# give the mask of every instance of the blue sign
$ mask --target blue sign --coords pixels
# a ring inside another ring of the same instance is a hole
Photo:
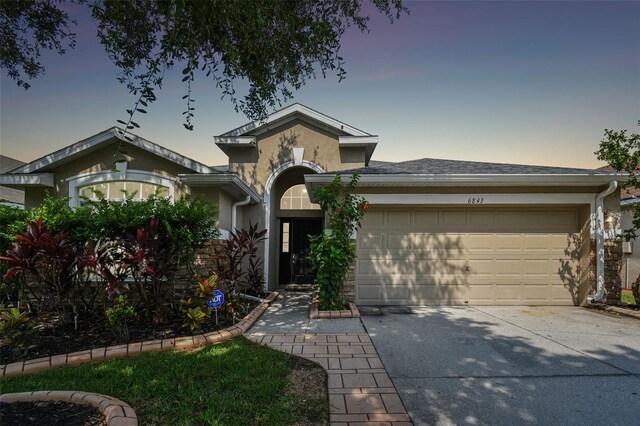
[[[220,291],[215,289],[214,293],[213,298],[207,301],[208,306],[215,309],[219,308],[224,302],[224,294]]]

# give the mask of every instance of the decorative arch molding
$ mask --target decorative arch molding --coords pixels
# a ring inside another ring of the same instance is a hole
[[[80,199],[78,195],[78,189],[92,184],[101,183],[106,183],[116,181],[131,181],[148,183],[157,185],[167,187],[169,192],[169,199],[174,200],[176,178],[169,177],[153,172],[138,170],[129,170],[125,167],[119,166],[119,170],[113,170],[80,174],[66,179],[68,183],[69,204],[71,208],[80,206]]]
[[[266,182],[263,198],[265,213],[265,224],[267,231],[265,243],[264,262],[265,291],[268,290],[268,284],[270,268],[270,246],[271,222],[270,224],[272,206],[271,193],[273,185],[279,176],[283,174],[288,169],[294,167],[306,167],[318,173],[325,173],[325,170],[317,164],[303,159],[300,164],[296,164],[295,161],[290,161],[282,164],[272,172]]]

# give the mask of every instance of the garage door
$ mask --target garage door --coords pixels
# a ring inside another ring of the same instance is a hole
[[[441,207],[437,208],[372,208],[368,210],[358,235],[356,274],[356,299],[359,304],[392,304],[511,305],[532,304],[571,305],[577,292],[580,239],[578,213],[575,207],[531,208],[489,208],[484,205],[472,208]]]

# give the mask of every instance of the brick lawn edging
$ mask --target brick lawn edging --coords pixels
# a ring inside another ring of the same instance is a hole
[[[636,311],[630,309],[626,309],[621,307],[603,304],[590,304],[585,306],[585,308],[590,309],[606,312],[606,313],[618,316],[623,316],[640,320],[640,310]]]
[[[0,395],[0,401],[8,404],[18,402],[53,401],[57,401],[74,404],[91,406],[98,410],[104,416],[108,426],[138,426],[138,421],[135,411],[126,403],[115,398],[95,393],[71,391],[38,391],[34,392],[11,393]]]
[[[77,365],[94,361],[104,361],[110,359],[132,356],[145,352],[161,351],[179,349],[188,349],[222,342],[245,333],[268,308],[271,303],[278,297],[279,292],[272,292],[267,297],[265,302],[261,303],[239,322],[233,326],[220,330],[199,335],[155,340],[110,346],[57,355],[12,363],[0,366],[0,377],[14,376],[43,371],[67,365]]]
[[[346,318],[360,318],[360,313],[357,307],[353,302],[349,302],[349,309],[343,310],[319,310],[319,304],[317,301],[313,301],[311,305],[309,316],[310,319],[323,319]]]

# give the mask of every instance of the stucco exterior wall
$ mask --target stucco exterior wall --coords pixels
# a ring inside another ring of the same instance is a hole
[[[29,209],[41,205],[45,198],[47,194],[47,188],[25,188],[24,194],[25,196],[25,209]],[[53,191],[49,187],[49,194],[53,195]]]
[[[293,147],[304,148],[303,160],[314,164],[326,171],[338,171],[365,166],[365,148],[340,148],[338,135],[323,129],[303,119],[295,119],[256,136],[256,147],[229,149],[229,171],[237,173],[242,179],[255,189],[261,197],[266,198],[266,186],[274,171],[281,166],[294,160]],[[278,217],[322,216],[323,212],[295,212],[279,211],[279,201],[284,191],[293,185],[305,182],[302,175],[314,172],[309,168],[293,167],[282,172],[277,179],[272,180],[268,199],[270,205],[260,204],[239,208],[238,225],[246,227],[251,223],[259,223],[261,227],[270,228],[265,245],[270,254],[267,267],[269,271],[269,284],[272,289],[277,286],[278,253],[277,246],[279,237]],[[270,209],[269,223],[265,223],[266,213]],[[262,249],[260,255],[265,254]]]
[[[232,209],[232,205],[235,201],[225,192],[221,191],[219,195],[218,208],[219,206],[219,229],[232,229],[231,217]]]
[[[113,165],[118,146],[115,141],[113,144],[106,146],[54,169],[55,179],[52,195],[63,197],[76,195],[68,193],[68,178],[81,174],[111,170]],[[188,173],[192,171],[141,149],[125,143],[121,150],[125,152],[124,157],[128,163],[128,170],[139,170],[146,171],[169,177],[175,177],[180,173]],[[188,187],[176,181],[175,192],[176,199],[189,192]]]
[[[303,160],[316,164],[326,171],[337,171],[360,167],[364,167],[364,148],[352,148],[340,150],[337,136],[307,122],[297,119],[262,134],[257,137],[255,150],[244,148],[231,151],[229,158],[229,171],[235,172],[250,185],[254,186],[259,194],[263,194],[266,183],[273,171],[281,165],[293,160],[293,147],[300,147],[305,148]],[[345,155],[340,155],[342,150]]]

